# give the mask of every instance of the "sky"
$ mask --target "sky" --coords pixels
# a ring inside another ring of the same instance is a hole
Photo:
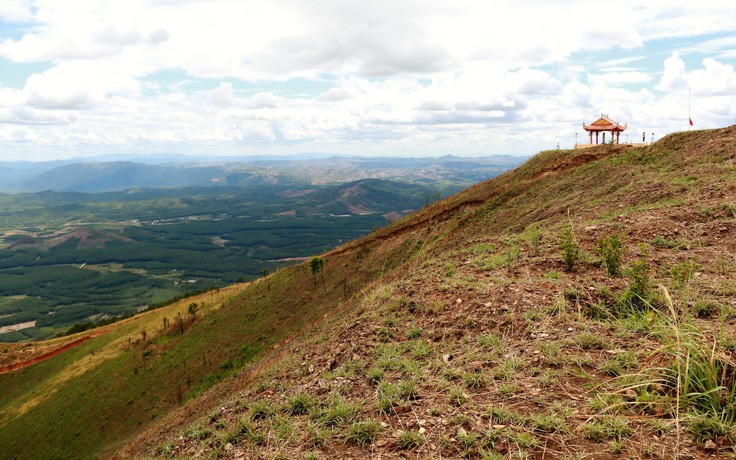
[[[115,153],[146,154],[276,155],[309,152],[373,156],[528,155],[553,147],[569,148],[586,137],[581,124],[594,122],[602,113],[628,127],[620,140],[640,141],[644,131],[648,141],[679,130],[718,128],[736,123],[736,8],[731,0],[619,0],[612,2],[546,0],[506,2],[479,0],[52,0],[0,0],[0,160],[47,160]]]

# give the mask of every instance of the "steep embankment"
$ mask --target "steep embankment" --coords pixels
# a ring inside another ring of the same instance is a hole
[[[736,417],[732,404],[736,307],[736,179],[736,126],[727,129],[673,134],[646,148],[602,147],[593,150],[543,152],[518,169],[434,205],[329,254],[319,297],[335,301],[311,318],[308,330],[267,354],[250,369],[171,413],[120,451],[120,456],[251,458],[634,458],[697,458],[730,452]]]
[[[362,258],[361,264],[346,276],[342,271],[349,260],[329,257],[321,272],[314,277],[307,264],[284,269],[249,285],[237,285],[184,300],[173,305],[137,316],[111,326],[109,332],[90,339],[62,353],[17,371],[0,374],[0,444],[12,458],[56,458],[108,456],[110,451],[174,408],[194,398],[217,382],[246,368],[252,360],[307,327],[400,262],[418,248],[399,244],[386,244]]]
[[[307,264],[281,270],[251,285],[238,285],[135,317],[63,353],[18,371],[0,375],[0,444],[16,458],[92,457],[205,456],[231,458],[400,458],[496,458],[503,455],[537,458],[592,457],[670,457],[675,450],[694,456],[729,448],[731,429],[710,413],[692,388],[679,385],[674,357],[682,355],[687,336],[714,347],[713,361],[730,377],[733,343],[735,242],[736,127],[721,130],[675,134],[647,148],[603,147],[594,150],[543,152],[516,170],[444,200],[324,256],[324,270],[314,275]],[[600,245],[612,264],[618,256],[626,276],[613,276],[602,266]],[[673,300],[671,314],[665,292],[655,287],[661,283]],[[561,254],[566,253],[573,268],[567,270]]]

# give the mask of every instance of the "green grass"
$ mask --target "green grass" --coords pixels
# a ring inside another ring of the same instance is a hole
[[[355,421],[350,427],[345,437],[346,441],[357,445],[361,447],[374,442],[380,432],[381,428],[380,423],[370,420],[372,421]]]
[[[187,305],[198,299],[186,299],[178,306],[165,307],[113,326],[112,332],[98,337],[53,358],[12,374],[0,374],[0,412],[0,444],[24,457],[44,458],[100,455],[182,403],[201,394],[207,389],[235,374],[277,341],[298,330],[312,318],[321,316],[345,298],[341,281],[347,275],[334,268],[343,264],[340,257],[325,258],[324,287],[314,291],[312,277],[308,267],[301,265],[276,272],[263,282],[233,288],[242,290],[217,304],[218,309],[209,312],[200,308],[198,318],[184,334],[175,333],[144,359],[142,344],[135,345],[141,325],[146,325],[149,340],[162,328],[162,316],[174,318],[176,309],[186,317]],[[376,251],[365,256],[357,269],[347,274],[356,290],[365,285],[374,277],[368,273],[377,273],[401,262],[414,247],[406,246],[388,253]],[[354,405],[333,403],[318,420],[325,426],[348,424],[360,409]],[[83,362],[88,356],[99,357],[100,362],[83,374],[71,376],[52,391],[47,391],[60,374],[69,375],[73,362]],[[10,415],[8,408],[21,406],[39,396],[38,391],[44,395],[32,409],[22,414]],[[302,411],[304,402],[292,401],[292,410]],[[120,351],[106,356],[106,344]],[[346,253],[341,259],[349,261],[353,256]]]

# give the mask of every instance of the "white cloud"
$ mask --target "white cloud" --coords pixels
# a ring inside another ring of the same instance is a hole
[[[715,125],[731,119],[729,101],[736,89],[733,48],[736,13],[730,2],[705,0],[694,4],[621,0],[612,8],[594,11],[583,0],[539,2],[522,0],[509,4],[471,0],[448,2],[409,0],[377,0],[370,2],[336,2],[332,0],[127,0],[123,2],[64,2],[57,0],[34,0],[32,11],[24,2],[0,0],[0,18],[24,23],[0,43],[0,56],[17,63],[50,62],[52,68],[27,77],[23,91],[0,90],[0,139],[74,150],[81,145],[109,148],[167,149],[172,145],[211,150],[221,143],[232,149],[352,149],[351,153],[409,151],[440,153],[503,151],[530,153],[566,137],[602,111],[636,124],[660,124],[645,128],[665,132],[679,127],[684,89],[691,85],[703,123]],[[319,89],[297,89],[294,79],[316,84]],[[685,67],[698,60],[702,65],[690,71]]]
[[[704,68],[695,70],[689,76],[689,80],[693,91],[696,95],[723,96],[732,97],[736,92],[736,74],[734,70],[734,66],[721,63],[713,58],[705,58],[702,63]]]
[[[602,82],[611,85],[638,84],[646,83],[654,79],[653,75],[649,73],[636,71],[612,71],[600,74],[591,74],[588,78],[595,83]]]
[[[31,20],[33,15],[29,3],[21,0],[0,0],[0,20],[12,22],[26,22]]]
[[[688,87],[688,83],[685,77],[685,63],[679,56],[678,52],[674,51],[671,56],[664,61],[664,72],[659,83],[655,88],[664,91],[675,91],[685,89]]]

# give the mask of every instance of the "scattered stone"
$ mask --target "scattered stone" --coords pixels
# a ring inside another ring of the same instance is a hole
[[[484,304],[484,307],[488,308],[492,307],[492,302],[488,302]]]
[[[420,435],[425,433],[427,431],[426,428],[422,427],[420,427],[418,431],[418,432]]]
[[[459,298],[455,301],[456,305],[457,303],[458,305],[463,303],[463,300],[460,298]]]
[[[457,436],[460,437],[465,437],[467,436],[467,432],[462,426],[457,429]]]
[[[569,332],[573,332],[574,330],[574,328],[572,327],[568,327],[567,330]]]
[[[443,354],[442,356],[443,362],[448,363],[453,359],[453,356],[450,354]]]
[[[396,407],[395,407],[391,410],[396,414],[401,414],[411,412],[412,409],[411,406],[398,406]]]
[[[232,450],[233,446],[232,444],[228,442],[224,447],[225,451],[229,451]]]
[[[375,442],[375,446],[378,447],[383,447],[387,445],[388,443],[388,441],[384,439],[380,439]]]
[[[630,388],[626,390],[623,395],[625,399],[631,400],[635,400],[637,398],[637,394],[636,391]]]
[[[706,440],[705,444],[704,445],[704,450],[707,451],[713,451],[717,450],[717,445],[711,440]]]

